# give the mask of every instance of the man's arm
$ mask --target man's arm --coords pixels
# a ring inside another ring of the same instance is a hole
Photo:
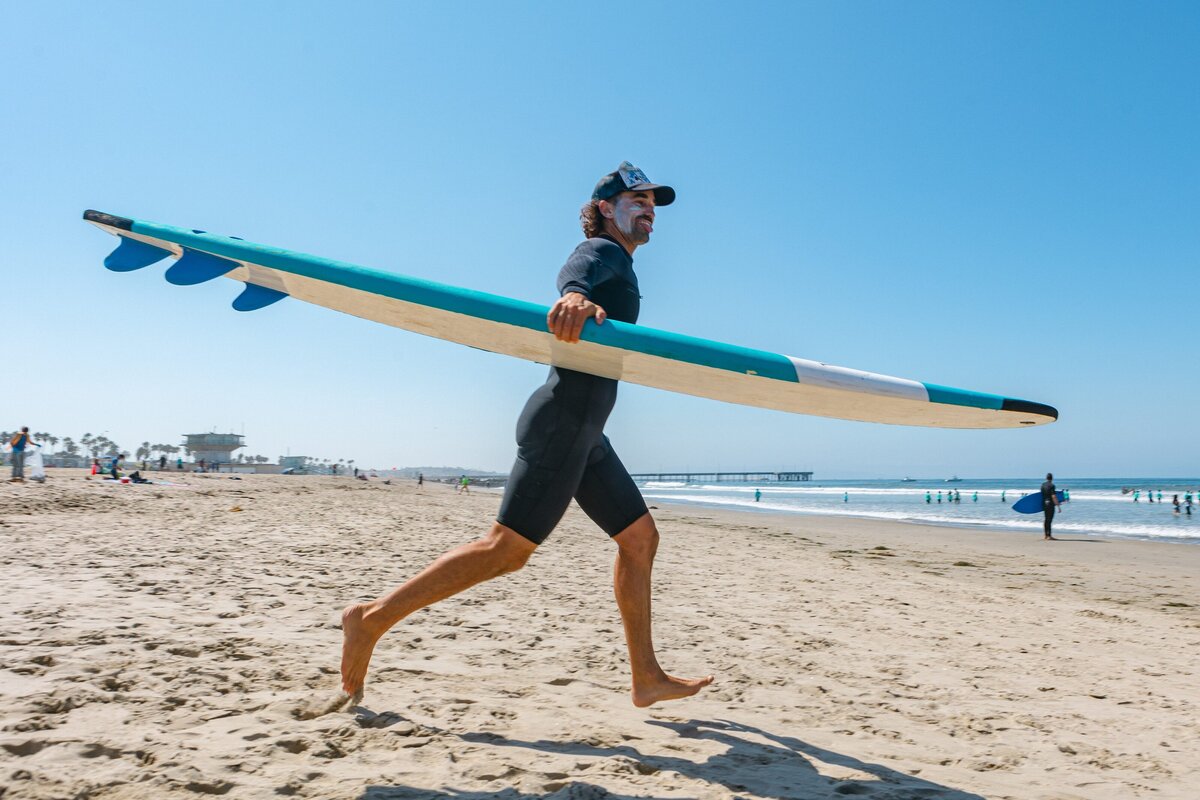
[[[606,318],[606,311],[579,292],[568,292],[558,299],[547,314],[547,328],[558,340],[568,342],[578,342],[586,319],[594,318],[597,324],[602,324]]]

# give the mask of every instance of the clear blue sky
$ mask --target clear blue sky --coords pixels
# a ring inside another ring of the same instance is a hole
[[[607,431],[631,470],[808,469],[823,477],[1083,475],[1196,475],[1200,348],[1200,3],[624,3],[506,3],[113,3],[12,4],[0,29],[0,213],[8,354],[1,425],[72,435],[104,432],[127,448],[202,430],[244,431],[251,453],[354,458],[363,466],[448,465],[506,470],[512,461],[515,417],[546,369],[289,301],[246,315],[228,308],[238,288],[226,280],[185,289],[164,283],[161,266],[120,276],[100,266],[115,240],[79,220],[85,207],[214,232],[547,304],[558,268],[580,237],[576,214],[598,177],[628,158],[680,192],[637,257],[645,325],[898,376],[1047,402],[1060,408],[1061,422],[1041,429],[991,432],[912,429],[801,417],[625,386]]]

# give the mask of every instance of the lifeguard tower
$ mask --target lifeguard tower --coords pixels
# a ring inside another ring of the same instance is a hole
[[[198,462],[203,460],[210,464],[232,464],[232,455],[234,450],[244,447],[242,436],[237,434],[207,433],[185,434],[184,446],[191,455],[193,461]]]

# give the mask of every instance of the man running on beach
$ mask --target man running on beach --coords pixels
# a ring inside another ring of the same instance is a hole
[[[343,689],[352,696],[360,696],[374,646],[388,629],[414,612],[482,582],[520,569],[561,520],[572,498],[612,538],[618,548],[614,574],[615,595],[622,618],[632,673],[632,702],[639,707],[692,695],[711,683],[714,678],[684,679],[665,674],[655,657],[651,627],[651,570],[659,539],[657,528],[636,486],[602,431],[616,398],[618,381],[552,366],[547,382],[530,397],[517,423],[518,452],[496,521],[482,538],[448,551],[410,580],[375,600],[346,607],[342,613],[343,645],[341,669]],[[641,170],[624,161],[618,169],[602,178],[579,216],[586,239],[571,255],[557,278],[560,297],[548,312],[547,327],[559,341],[576,343],[588,318],[601,325],[606,318],[635,323],[641,304],[632,257],[637,247],[650,241],[656,208],[668,205],[676,198],[672,187],[652,184]]]

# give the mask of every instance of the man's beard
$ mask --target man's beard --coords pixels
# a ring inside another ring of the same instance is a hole
[[[618,223],[618,227],[628,240],[633,243],[639,245],[647,243],[650,237],[650,232],[642,229],[638,224],[642,217],[634,217],[629,222],[628,229],[624,226]]]

